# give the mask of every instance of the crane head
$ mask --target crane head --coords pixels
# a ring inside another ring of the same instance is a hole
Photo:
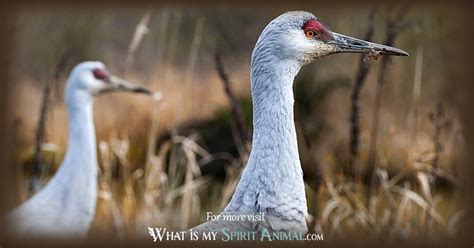
[[[312,13],[301,11],[292,11],[281,15],[269,23],[262,33],[257,42],[256,49],[268,53],[272,53],[273,56],[281,60],[295,60],[302,65],[307,64],[317,59],[331,54],[342,53],[376,53],[381,55],[404,56],[408,56],[408,53],[398,48],[387,46],[358,39],[331,31],[319,20]],[[271,45],[272,49],[265,49],[270,47]]]
[[[87,61],[79,64],[74,67],[68,79],[68,87],[76,89],[84,90],[92,95],[102,94],[103,93],[117,91],[126,91],[136,93],[141,93],[150,94],[149,90],[141,86],[129,82],[113,75],[108,72],[104,64],[98,61]]]

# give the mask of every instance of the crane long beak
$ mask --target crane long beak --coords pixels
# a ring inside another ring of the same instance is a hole
[[[333,32],[331,32],[333,38],[327,43],[336,46],[335,53],[368,53],[372,51],[378,52],[382,55],[405,56],[410,56],[407,52],[397,48],[375,43],[369,42]]]
[[[145,87],[134,84],[127,81],[118,77],[112,76],[110,76],[108,81],[109,81],[111,87],[105,91],[116,91],[114,90],[126,91],[136,93],[141,93],[151,95],[151,91],[146,88]]]

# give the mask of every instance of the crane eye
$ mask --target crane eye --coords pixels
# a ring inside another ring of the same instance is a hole
[[[314,38],[312,37],[316,36],[316,32],[313,30],[306,30],[305,33],[306,37],[310,38]]]

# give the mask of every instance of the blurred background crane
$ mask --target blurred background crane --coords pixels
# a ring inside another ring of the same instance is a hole
[[[237,127],[229,102],[241,107],[242,124],[251,134],[253,118],[249,84],[250,70],[248,63],[256,39],[268,20],[293,7],[285,5],[269,8],[250,6],[211,6],[199,8],[166,5],[149,8],[65,8],[58,12],[48,8],[20,8],[15,22],[15,55],[12,68],[11,103],[15,108],[9,116],[13,141],[10,146],[17,163],[14,170],[9,171],[17,180],[15,197],[10,208],[28,198],[26,188],[32,173],[35,134],[40,108],[30,108],[41,102],[42,91],[47,82],[52,86],[41,154],[43,158],[41,180],[46,181],[54,174],[61,162],[67,148],[66,107],[63,103],[64,71],[71,69],[75,62],[95,58],[105,61],[115,71],[125,71],[125,77],[163,90],[152,104],[147,99],[123,95],[97,98],[94,115],[99,146],[99,196],[96,219],[92,225],[92,236],[129,237],[144,233],[145,227],[157,223],[172,228],[180,229],[202,223],[208,211],[218,212],[228,204],[248,157]],[[462,159],[465,149],[464,135],[466,128],[459,111],[465,91],[458,55],[466,22],[456,6],[449,5],[407,9],[380,6],[374,13],[372,41],[385,43],[394,25],[409,24],[396,36],[395,45],[412,52],[410,57],[388,61],[383,70],[381,63],[366,63],[371,68],[358,95],[358,139],[355,146],[354,167],[362,179],[376,175],[371,196],[367,194],[367,181],[357,179],[348,167],[352,155],[349,136],[352,99],[351,94],[352,82],[359,70],[360,57],[351,55],[330,56],[303,68],[295,78],[295,121],[299,152],[307,196],[309,233],[324,229],[325,237],[378,237],[399,238],[456,235],[463,220],[462,189],[459,185],[459,173],[463,168]],[[324,5],[317,8],[319,18],[331,24],[331,29],[361,37],[368,31],[371,10],[363,6],[340,6]],[[369,156],[373,115],[376,111],[379,115],[377,142],[373,154]],[[371,175],[365,167],[373,155],[376,167]],[[128,68],[122,68],[131,48],[135,50]],[[221,72],[225,72],[230,86],[222,90]],[[373,105],[378,94],[383,99],[378,107]],[[378,87],[381,73],[385,78],[383,87]],[[219,63],[224,70],[209,70]],[[219,62],[214,53],[217,48],[221,51]],[[236,100],[229,101],[227,92],[231,92]],[[141,40],[138,46],[132,46],[132,40]],[[145,35],[140,39],[134,39],[135,33]],[[199,57],[199,63],[192,63],[192,57]],[[192,83],[184,79],[192,73]],[[454,32],[460,39],[451,39]],[[200,45],[191,45],[200,38]]]
[[[65,100],[67,104],[69,117],[68,121],[69,131],[68,150],[57,172],[47,185],[12,211],[8,216],[10,231],[19,236],[33,238],[37,237],[60,238],[81,238],[85,237],[95,216],[97,192],[97,171],[96,138],[93,117],[93,97],[103,92],[118,91],[127,91],[141,93],[150,93],[147,89],[132,84],[109,74],[102,63],[89,61],[78,64],[72,71],[68,80],[65,93]]]

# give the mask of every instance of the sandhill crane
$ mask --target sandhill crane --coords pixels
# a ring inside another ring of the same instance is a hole
[[[254,48],[251,59],[251,87],[253,106],[253,143],[248,162],[241,177],[233,197],[220,216],[241,214],[264,213],[265,221],[222,221],[223,219],[207,222],[191,229],[197,231],[207,231],[211,230],[222,231],[240,231],[244,230],[259,231],[265,229],[270,232],[307,233],[307,208],[302,169],[300,163],[294,120],[294,112],[293,81],[301,67],[320,58],[331,54],[342,53],[364,53],[401,56],[409,56],[406,52],[399,49],[357,39],[330,31],[311,13],[300,11],[283,13],[267,25],[261,34]]]
[[[139,93],[150,93],[147,89],[130,83],[110,74],[101,62],[90,61],[80,63],[74,67],[67,81],[65,96],[69,118],[69,128],[67,152],[57,172],[45,187],[8,214],[7,219],[14,234],[24,237],[59,238],[68,237],[81,238],[87,234],[95,213],[97,190],[97,166],[95,129],[93,119],[93,97],[104,92],[117,91],[127,91]]]

